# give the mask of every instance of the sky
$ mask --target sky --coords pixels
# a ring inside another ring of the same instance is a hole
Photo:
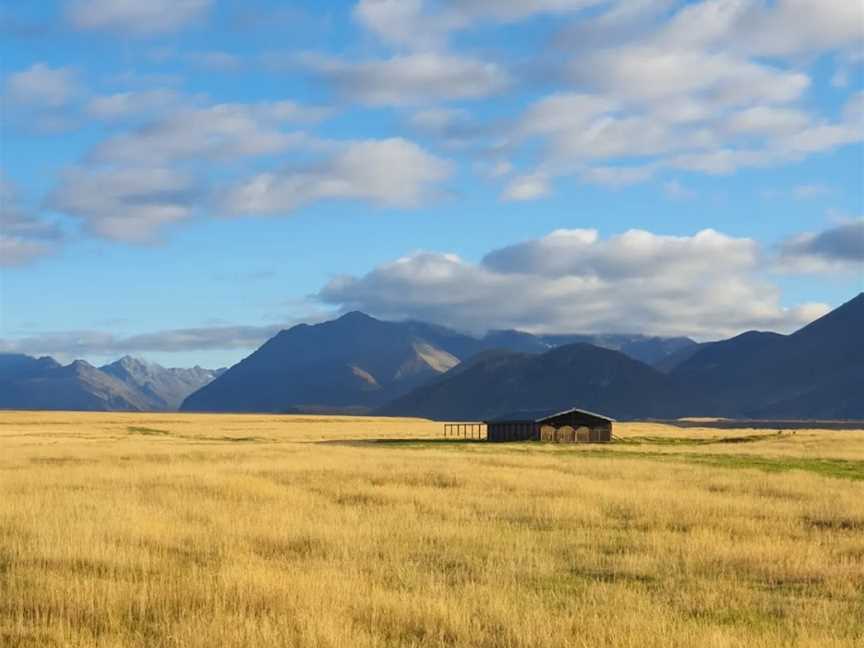
[[[281,328],[359,310],[388,320],[421,319],[475,333],[509,327],[534,332],[637,333],[717,339],[752,329],[791,332],[864,291],[864,9],[858,0],[382,0],[303,2],[268,0],[43,0],[0,4],[0,351],[104,362],[129,353],[170,366],[234,364]]]

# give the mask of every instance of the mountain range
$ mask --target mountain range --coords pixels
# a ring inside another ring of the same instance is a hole
[[[480,356],[378,410],[380,414],[421,416],[433,418],[475,420],[497,415],[509,409],[562,408],[576,406],[622,418],[673,418],[696,415],[741,418],[864,419],[864,293],[791,335],[751,331],[726,340],[683,348],[649,366],[613,351],[584,344],[565,345],[540,354],[501,352]]]
[[[517,331],[494,331],[479,339],[444,327],[419,322],[385,322],[359,312],[351,312],[333,321],[312,325],[302,324],[281,332],[248,357],[187,399],[181,409],[192,411],[269,411],[282,412],[305,411],[368,411],[382,406],[446,374],[477,354],[493,349],[506,349],[512,352],[535,354],[578,339],[632,353],[638,357],[659,359],[671,352],[697,344],[688,338],[659,338],[636,335],[574,336],[537,336]]]
[[[176,410],[185,398],[218,376],[223,370],[165,368],[157,364],[126,356],[115,362],[101,367],[96,367],[83,360],[77,360],[65,366],[50,357],[35,358],[20,354],[0,354],[0,409],[23,409],[109,411],[165,411]]]
[[[847,419],[864,418],[864,298],[864,293],[791,335],[751,331],[726,340],[699,344],[688,338],[633,335],[536,335],[519,331],[491,331],[481,338],[418,321],[388,322],[355,311],[321,324],[302,324],[280,332],[246,358],[227,370],[169,369],[128,357],[98,368],[79,360],[64,367],[52,359],[0,353],[0,408],[112,410],[172,410],[220,412],[322,412],[417,416],[455,420],[478,420],[513,410],[580,407],[620,418],[673,418],[687,416]]]

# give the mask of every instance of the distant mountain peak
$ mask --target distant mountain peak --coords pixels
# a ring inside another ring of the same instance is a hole
[[[115,366],[130,369],[146,369],[154,365],[143,359],[129,355],[125,355],[110,365],[108,366]]]
[[[361,311],[355,310],[354,311],[350,311],[340,316],[336,321],[343,321],[347,322],[358,321],[370,321],[377,322],[381,321]]]
[[[831,338],[838,335],[846,337],[860,335],[860,331],[864,329],[864,291],[850,300],[795,332],[791,337],[802,338],[808,337],[825,338]]]

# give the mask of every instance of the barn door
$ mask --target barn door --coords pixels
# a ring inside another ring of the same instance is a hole
[[[575,441],[581,443],[589,443],[591,440],[591,436],[590,429],[586,426],[579,426],[576,431],[576,437]]]

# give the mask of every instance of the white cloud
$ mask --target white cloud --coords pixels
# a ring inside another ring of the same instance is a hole
[[[864,36],[864,16],[858,0],[777,0],[770,2],[763,0],[704,0],[684,7],[657,35],[657,40],[668,45],[695,47],[726,46],[749,55],[781,57],[816,51],[839,49],[858,43]]]
[[[66,6],[66,16],[73,26],[80,29],[127,33],[140,36],[161,34],[178,30],[195,22],[204,16],[212,4],[211,0],[69,0]]]
[[[558,14],[576,11],[595,5],[603,4],[603,0],[446,0],[430,2],[422,0],[360,0],[354,7],[354,17],[363,26],[387,43],[411,49],[439,47],[443,44],[450,32],[466,28],[473,23],[482,21],[509,22],[521,20],[539,14]]]
[[[249,104],[229,103],[200,108],[183,107],[158,120],[150,122],[134,130],[113,137],[97,145],[90,157],[99,162],[162,164],[175,160],[200,158],[226,160],[240,157],[273,154],[295,147],[310,146],[314,143],[309,136],[298,132],[284,132],[283,125],[287,123],[310,123],[323,117],[326,113],[324,109],[304,107],[290,101]],[[126,98],[122,96],[109,106],[101,105],[102,112],[122,111]],[[155,101],[161,97],[151,96]]]
[[[507,160],[498,160],[494,162],[480,166],[480,171],[489,178],[500,178],[508,176],[513,172],[514,168],[513,164]]]
[[[25,239],[20,237],[10,236],[0,233],[0,267],[7,267],[24,265],[53,252],[53,247],[44,242],[30,239]]]
[[[412,142],[399,138],[381,140],[354,141],[346,144],[336,153],[322,163],[305,168],[260,174],[228,191],[221,200],[223,211],[230,214],[272,214],[287,213],[311,202],[328,199],[350,199],[366,201],[388,207],[410,208],[419,206],[434,192],[435,186],[449,175],[451,169],[449,163],[427,152]]]
[[[726,120],[726,128],[732,135],[763,135],[777,136],[801,131],[811,123],[811,117],[804,112],[796,109],[760,105],[734,112]]]
[[[77,96],[82,91],[75,72],[72,68],[66,67],[53,68],[43,63],[35,63],[28,69],[11,74],[6,81],[6,91],[4,99],[16,106],[31,107],[42,109],[56,109],[65,106]]]
[[[690,189],[677,180],[674,179],[663,183],[663,192],[669,199],[678,201],[691,199],[696,197],[696,192]]]
[[[690,4],[675,0],[642,0],[638,2],[608,2],[587,18],[574,20],[557,45],[571,56],[560,64],[572,91],[559,91],[529,105],[513,131],[513,139],[527,147],[539,141],[541,156],[535,169],[550,178],[575,175],[585,181],[615,186],[652,177],[652,173],[668,167],[706,173],[731,173],[742,167],[771,166],[795,161],[864,140],[864,100],[852,96],[840,119],[810,113],[800,107],[811,82],[799,59],[782,58],[814,51],[839,50],[844,60],[854,58],[856,36],[864,27],[864,17],[857,2],[831,0],[828,6],[814,0],[707,0]],[[806,26],[795,22],[802,16],[813,18]],[[637,166],[622,166],[637,157]]]
[[[591,52],[573,61],[570,70],[572,80],[613,96],[638,101],[661,101],[665,98],[696,93],[709,96],[713,105],[744,105],[755,102],[781,103],[797,99],[809,85],[808,76],[798,72],[790,72],[760,64],[725,53],[714,53],[697,50],[673,50],[668,48],[637,44],[626,47]]]
[[[494,251],[484,258],[483,265],[502,273],[516,273],[552,276],[589,276],[606,278],[641,277],[647,268],[654,279],[667,278],[680,278],[681,273],[706,274],[712,272],[720,255],[731,268],[754,268],[758,259],[758,246],[751,239],[735,239],[711,230],[703,230],[690,237],[661,236],[642,230],[630,230],[606,240],[601,240],[596,230],[556,230],[542,239],[530,241]]]
[[[845,120],[859,127],[864,126],[864,90],[856,93],[850,97],[845,106],[843,112]]]
[[[435,134],[444,134],[459,128],[470,121],[470,112],[464,109],[448,108],[428,108],[414,113],[410,118],[409,122],[415,128],[422,131]]]
[[[805,304],[789,309],[781,307],[778,287],[759,278],[759,252],[755,242],[705,230],[692,236],[675,237],[634,230],[603,240],[594,230],[561,230],[542,238],[491,252],[477,265],[450,254],[419,252],[380,266],[362,277],[338,277],[323,288],[318,296],[322,301],[348,309],[360,309],[382,317],[422,319],[476,331],[492,328],[517,328],[537,332],[640,332],[708,338],[732,335],[751,328],[791,330],[827,312],[827,305]]]
[[[0,172],[0,266],[12,266],[23,265],[39,258],[56,252],[62,237],[62,232],[55,224],[45,220],[32,210],[23,205],[17,187]]]
[[[123,120],[133,117],[149,117],[159,111],[165,111],[179,107],[183,99],[182,95],[172,90],[166,89],[157,89],[142,91],[131,91],[106,95],[95,96],[88,100],[85,107],[87,114],[94,118],[108,121]]]
[[[442,43],[449,31],[461,27],[462,23],[458,16],[436,15],[425,14],[423,0],[361,0],[354,7],[354,17],[360,24],[386,42],[397,45],[414,48],[419,47],[433,47]]]
[[[504,190],[502,197],[508,201],[525,201],[534,200],[548,196],[551,190],[549,179],[545,174],[537,173],[523,175],[512,178]]]
[[[67,170],[58,186],[49,197],[49,205],[52,209],[81,219],[89,231],[96,235],[113,240],[131,243],[149,243],[154,241],[162,226],[190,218],[196,205],[200,200],[200,190],[192,178],[180,172],[162,168],[77,168]]]
[[[832,272],[855,272],[864,276],[864,217],[842,223],[816,233],[804,233],[788,238],[780,244],[777,268],[779,272],[794,274],[802,274]]]
[[[496,64],[462,56],[429,52],[403,55],[381,60],[354,62],[334,58],[306,56],[304,62],[307,68],[333,86],[339,94],[350,100],[374,106],[426,104],[439,101],[477,99],[493,95],[505,89],[511,80],[505,69]]]
[[[617,112],[620,108],[620,103],[611,97],[580,93],[556,93],[539,100],[530,106],[521,120],[520,130],[524,136],[541,135],[557,135],[563,132],[587,128],[592,121],[599,116]]]

